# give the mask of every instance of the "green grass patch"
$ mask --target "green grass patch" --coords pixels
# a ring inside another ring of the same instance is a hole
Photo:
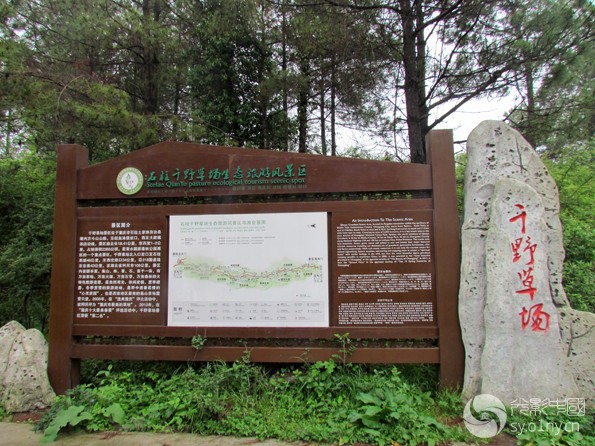
[[[293,441],[299,440],[339,444],[367,443],[381,445],[397,443],[402,445],[437,444],[449,441],[471,439],[471,435],[459,424],[453,422],[462,412],[462,407],[456,394],[436,391],[434,375],[424,365],[418,368],[390,366],[376,367],[337,363],[330,361],[290,368],[272,369],[245,361],[230,363],[210,363],[194,368],[189,366],[171,373],[152,370],[116,371],[111,366],[95,375],[93,379],[58,398],[36,428],[45,433],[45,441],[53,441],[59,432],[74,429],[90,431],[114,430],[168,432],[190,432],[202,434],[245,436]]]
[[[430,365],[368,366],[329,361],[293,367],[276,368],[250,363],[247,359],[231,363],[215,362],[173,369],[174,364],[158,364],[155,368],[115,362],[93,376],[86,383],[59,397],[36,427],[42,431],[46,442],[51,442],[62,432],[74,429],[93,431],[115,430],[161,432],[190,432],[205,435],[227,435],[347,445],[360,443],[376,445],[443,445],[458,441],[476,444],[489,443],[470,434],[462,422],[463,404],[459,393],[438,389],[436,367]],[[545,412],[532,417],[523,417],[509,411],[506,431],[517,438],[517,444],[526,446],[595,444],[593,411],[588,409],[583,416],[565,418],[554,412]]]

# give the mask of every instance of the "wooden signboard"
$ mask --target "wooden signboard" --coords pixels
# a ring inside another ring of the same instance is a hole
[[[463,373],[463,352],[457,309],[460,253],[451,131],[432,131],[426,140],[430,164],[420,165],[166,142],[89,167],[87,149],[74,145],[59,146],[51,297],[49,376],[58,394],[77,384],[80,361],[91,358],[183,361],[236,360],[247,353],[256,362],[295,362],[325,360],[337,356],[340,347],[332,342],[340,335],[360,342],[345,360],[366,363],[439,363],[442,385],[459,386]],[[207,340],[200,350],[190,344],[195,335]]]

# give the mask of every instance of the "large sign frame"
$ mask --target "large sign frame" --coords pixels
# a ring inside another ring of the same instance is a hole
[[[337,358],[360,363],[439,363],[441,385],[454,387],[462,384],[464,355],[457,310],[460,254],[452,131],[431,131],[426,140],[429,163],[423,165],[166,142],[98,164],[88,165],[88,150],[78,145],[60,145],[58,155],[51,294],[48,375],[57,394],[78,384],[81,359],[167,360],[182,361],[236,360],[248,352],[254,362],[301,362]],[[347,335],[362,342],[347,356],[332,340]],[[193,348],[190,340],[197,335],[208,341],[202,349]]]

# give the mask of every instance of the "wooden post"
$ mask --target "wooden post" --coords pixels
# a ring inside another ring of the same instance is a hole
[[[456,388],[462,386],[464,370],[464,350],[458,314],[458,297],[460,274],[460,244],[453,145],[452,130],[434,130],[427,135],[426,142],[428,163],[432,165],[434,212],[434,232],[437,304],[440,358],[440,382],[442,387]]]
[[[58,149],[53,237],[50,313],[49,332],[49,349],[48,372],[50,381],[56,393],[61,394],[78,384],[80,361],[71,359],[74,298],[77,224],[77,174],[78,170],[88,165],[88,150],[78,145],[60,145]]]

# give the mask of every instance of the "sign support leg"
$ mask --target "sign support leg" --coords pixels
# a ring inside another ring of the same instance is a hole
[[[49,350],[48,373],[51,384],[57,394],[62,394],[67,390],[77,385],[79,380],[79,360],[72,359],[71,354],[73,341],[72,334],[75,281],[75,274],[74,267],[76,258],[77,214],[77,174],[78,170],[88,165],[88,150],[78,145],[60,145],[58,151],[53,239],[49,337]]]
[[[436,280],[440,362],[440,383],[442,387],[456,388],[462,386],[464,370],[464,351],[458,314],[458,295],[460,275],[460,244],[457,203],[452,130],[433,130],[427,135],[426,142],[428,164],[432,165],[434,213],[434,231]]]

